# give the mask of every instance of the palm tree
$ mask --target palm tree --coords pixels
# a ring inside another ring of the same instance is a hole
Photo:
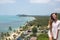
[[[8,29],[10,31],[12,31],[12,27],[10,25]]]
[[[6,35],[9,36],[10,36],[9,32],[7,32]]]
[[[1,39],[3,40],[4,38],[4,34],[5,33],[1,32]]]

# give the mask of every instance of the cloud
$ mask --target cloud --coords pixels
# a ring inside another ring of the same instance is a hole
[[[56,0],[54,1],[60,2],[60,0]]]
[[[60,0],[51,0],[49,4],[53,6],[55,6],[60,3]]]
[[[56,12],[60,13],[60,8],[56,8],[55,11]]]
[[[17,1],[15,0],[0,0],[0,4],[11,3],[15,3]]]
[[[52,0],[30,0],[30,3],[48,3]]]

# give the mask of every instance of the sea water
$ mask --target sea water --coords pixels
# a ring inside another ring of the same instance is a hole
[[[30,21],[34,19],[34,17],[21,17],[13,15],[0,15],[0,32],[7,32],[10,25],[12,28],[12,29],[16,29],[22,25],[23,25],[28,21]]]

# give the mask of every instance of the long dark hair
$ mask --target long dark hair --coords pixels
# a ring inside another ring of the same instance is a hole
[[[57,17],[57,13],[52,13],[50,16],[49,23],[48,23],[50,27],[51,32],[52,30],[52,22],[55,21],[55,20],[52,15],[55,14]]]

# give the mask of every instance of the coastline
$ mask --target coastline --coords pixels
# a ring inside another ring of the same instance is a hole
[[[20,28],[19,27],[18,28],[16,28],[16,30],[13,31],[12,33],[11,32],[9,37],[7,37],[5,39],[7,38],[7,39],[10,39],[13,40],[15,38],[15,39],[18,39],[18,38],[23,36],[23,38],[25,39],[24,37],[28,38],[27,37],[30,37],[31,36],[32,38],[34,38],[33,31],[32,31],[32,28],[36,27],[38,31],[37,34],[36,33],[37,37],[35,37],[36,38],[38,37],[38,39],[40,39],[38,36],[40,36],[40,34],[44,36],[45,34],[47,34],[47,24],[46,24],[47,23],[48,17],[45,16],[44,17],[34,17],[33,21],[32,19],[27,21],[24,25],[20,26]],[[28,32],[26,31],[31,31],[31,33]],[[41,25],[40,23],[42,23]],[[24,36],[24,35],[26,35]],[[44,34],[44,35],[43,35]],[[32,35],[32,36],[31,35]],[[48,38],[47,39],[48,39]]]
[[[6,39],[10,38],[14,38],[12,36],[13,34],[18,35],[17,38],[20,36],[21,36],[21,34],[25,31],[21,31],[20,35],[17,34],[12,31],[14,30],[10,31],[9,32],[10,36],[9,37],[5,37],[5,39],[8,38]],[[29,22],[35,20],[35,18],[34,18],[30,20],[27,21]],[[16,28],[15,31],[17,31],[18,30],[19,32],[19,28]],[[26,24],[22,25],[22,27],[26,25],[28,23],[24,23]]]
[[[25,25],[26,24],[26,22],[32,21],[34,18],[33,17],[20,17],[18,16],[16,17],[16,16],[7,16],[5,17],[5,20],[4,17],[2,16],[3,18],[0,20],[1,22],[0,22],[0,27],[1,29],[0,29],[0,32],[7,32],[10,25],[11,26],[13,30],[23,25]],[[3,28],[4,30],[2,30]],[[4,20],[3,19],[4,19]],[[4,28],[5,27],[5,28]]]

